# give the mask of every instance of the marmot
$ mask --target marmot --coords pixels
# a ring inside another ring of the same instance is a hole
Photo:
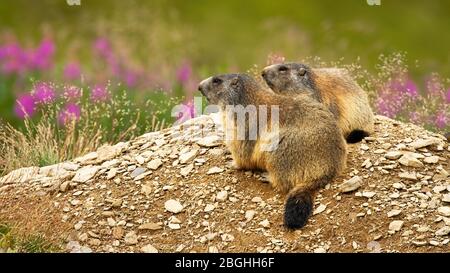
[[[274,92],[291,96],[295,94],[304,93],[309,94],[318,101],[326,105],[330,111],[334,114],[342,131],[348,143],[356,143],[373,133],[374,127],[374,116],[367,95],[357,83],[352,79],[347,70],[334,68],[311,69],[309,66],[297,63],[286,63],[269,66],[264,69],[261,74],[268,85]]]
[[[346,160],[347,154],[345,141],[333,115],[325,106],[306,95],[300,95],[292,98],[277,94],[263,87],[253,78],[245,74],[227,74],[208,78],[199,84],[199,90],[207,99],[209,103],[219,106],[224,122],[224,129],[234,131],[245,130],[245,137],[250,136],[249,127],[253,125],[246,122],[253,117],[246,114],[244,121],[236,119],[233,108],[239,107],[248,109],[252,107],[256,109],[258,126],[262,126],[260,116],[265,114],[260,109],[278,106],[279,121],[277,131],[273,125],[269,130],[273,132],[259,132],[254,140],[248,138],[240,139],[235,138],[227,139],[226,143],[238,168],[248,170],[260,169],[268,171],[271,183],[273,187],[288,195],[285,205],[284,222],[285,226],[290,229],[298,229],[305,225],[313,209],[313,201],[316,192],[330,182],[346,168]],[[270,152],[262,148],[262,141],[272,138],[277,135],[277,147]],[[272,110],[267,112],[269,120],[275,114]]]

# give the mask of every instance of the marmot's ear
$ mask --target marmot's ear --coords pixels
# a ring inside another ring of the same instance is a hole
[[[236,89],[240,87],[241,85],[241,81],[239,77],[240,76],[237,76],[233,77],[230,84],[233,89]]]

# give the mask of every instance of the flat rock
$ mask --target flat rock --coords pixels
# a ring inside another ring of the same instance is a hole
[[[448,194],[443,195],[442,200],[442,201],[446,203],[450,203],[450,193]]]
[[[387,215],[389,218],[397,216],[400,214],[401,214],[402,211],[397,209],[396,209],[389,211],[387,214]]]
[[[423,159],[424,162],[428,164],[434,164],[438,163],[440,159],[439,158],[438,156],[429,156],[431,157],[427,157]]]
[[[439,207],[437,211],[438,211],[439,214],[446,217],[450,217],[450,207],[448,206],[441,206],[443,207]]]
[[[84,183],[95,177],[99,169],[99,167],[97,166],[86,166],[77,171],[75,175],[72,180],[73,182]]]
[[[410,144],[411,147],[415,149],[419,149],[427,147],[432,145],[436,145],[440,143],[441,142],[439,139],[435,138],[431,138],[429,139],[423,139],[417,140],[411,143]]]
[[[410,154],[404,154],[398,161],[401,165],[410,167],[421,168],[424,166],[422,162],[420,161],[415,157]]]
[[[197,141],[197,143],[199,146],[211,148],[211,147],[215,147],[221,145],[223,141],[222,142],[222,138],[216,135],[210,135],[212,136],[207,136]]]
[[[148,170],[145,168],[138,167],[140,168],[136,168],[135,170],[131,171],[133,172],[129,175],[133,178],[135,178],[145,173]]]
[[[247,222],[251,221],[254,217],[256,213],[257,212],[253,210],[249,210],[245,212],[245,218]]]
[[[323,204],[321,204],[314,210],[313,215],[319,214],[325,211],[327,206]]]
[[[403,172],[398,175],[401,178],[408,180],[415,181],[417,180],[417,176],[416,173],[412,172]]]
[[[125,235],[125,236],[124,240],[127,245],[134,245],[138,243],[138,238],[137,234],[133,231],[130,232]]]
[[[167,201],[166,201],[164,206],[166,210],[175,214],[180,213],[183,209],[184,208],[180,202],[172,199]]]
[[[158,251],[153,245],[149,244],[146,245],[141,248],[141,251],[144,253],[158,253]]]
[[[362,184],[362,178],[358,176],[355,176],[341,184],[339,187],[340,192],[345,193],[351,192],[357,190]]]
[[[392,221],[389,225],[389,230],[392,231],[396,232],[400,231],[403,226],[404,222],[405,221],[396,220],[394,221]]]
[[[392,160],[396,160],[400,158],[403,154],[403,152],[397,151],[390,151],[385,154],[385,158]]]
[[[227,200],[228,196],[228,192],[225,190],[221,191],[216,195],[216,200],[222,202]]]
[[[11,172],[7,175],[3,177],[0,178],[0,184],[13,183],[24,183],[28,182],[32,179],[39,173],[40,169],[39,167],[30,167],[26,168],[22,168]]]
[[[156,170],[161,166],[162,166],[163,163],[161,159],[153,159],[155,160],[151,160],[147,165],[147,169],[148,168],[152,170]]]
[[[440,229],[435,232],[436,236],[446,236],[450,234],[450,226],[445,226]]]
[[[187,166],[180,169],[180,174],[184,177],[185,177],[191,173],[194,168],[194,165],[192,164],[191,164],[187,165]]]
[[[209,175],[222,173],[224,170],[218,167],[213,167],[209,169],[207,173]]]
[[[198,153],[198,150],[192,150],[190,151],[180,155],[179,157],[179,161],[181,164],[185,164],[191,161],[195,158]]]

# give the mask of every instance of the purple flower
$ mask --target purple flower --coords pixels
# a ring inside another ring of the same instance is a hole
[[[65,125],[73,121],[76,121],[80,119],[81,113],[81,109],[77,104],[69,103],[71,104],[67,104],[63,110],[59,113],[58,120],[60,124]]]
[[[50,39],[44,39],[41,43],[35,50],[30,52],[29,55],[30,68],[33,69],[39,70],[43,70],[51,68],[52,64],[52,58],[54,54],[55,50],[55,46],[52,40]]]
[[[15,43],[10,43],[3,47],[3,55],[4,62],[2,65],[2,71],[7,74],[18,74],[23,73],[27,69],[28,61],[28,57],[26,52],[21,48],[19,44]]]
[[[127,71],[125,75],[125,82],[128,87],[135,87],[137,83],[138,79],[138,75],[132,71]]]
[[[435,119],[435,123],[437,127],[441,129],[446,127],[449,120],[448,114],[447,116],[444,111],[440,111],[436,116]]]
[[[112,48],[110,44],[110,42],[107,38],[99,37],[94,43],[94,48],[97,53],[101,56],[106,58],[111,56],[112,54]]]
[[[47,104],[52,102],[55,100],[56,96],[54,88],[49,84],[47,83],[43,83],[41,82],[36,85],[32,93],[33,96],[37,103]]]
[[[190,101],[182,104],[183,109],[181,113],[178,115],[177,120],[181,122],[183,122],[192,118],[195,117],[195,106],[193,102],[193,100]]]
[[[79,79],[81,75],[81,71],[80,66],[77,62],[73,62],[67,64],[64,69],[64,75],[66,79],[71,80],[75,80]]]
[[[181,84],[185,84],[190,78],[192,74],[192,68],[190,64],[189,63],[185,63],[178,69],[177,74],[177,79]]]
[[[97,102],[106,101],[109,97],[109,93],[106,87],[107,86],[100,85],[96,85],[91,91],[91,100],[95,102]]]
[[[74,100],[78,99],[82,97],[82,92],[81,88],[74,86],[64,87],[64,97],[68,100]]]
[[[23,119],[27,118],[32,117],[35,112],[36,108],[36,104],[34,99],[32,95],[26,94],[27,95],[22,95],[17,98],[14,110],[16,115],[20,118]]]

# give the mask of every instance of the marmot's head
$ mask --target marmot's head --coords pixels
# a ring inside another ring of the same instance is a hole
[[[230,105],[246,104],[248,99],[248,94],[249,92],[257,90],[258,84],[253,78],[248,75],[244,74],[225,74],[223,75],[214,76],[204,80],[199,84],[198,89],[207,99],[209,103],[219,105],[221,106]]]
[[[285,63],[283,64],[277,64],[269,66],[264,69],[261,74],[264,79],[268,85],[273,91],[278,93],[289,92],[299,92],[307,90],[310,91],[315,90],[313,75],[312,71],[310,67],[306,65],[298,63]]]

